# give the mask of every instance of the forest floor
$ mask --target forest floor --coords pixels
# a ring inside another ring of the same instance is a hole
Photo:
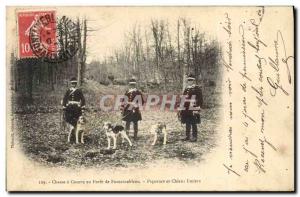
[[[79,166],[104,168],[113,167],[145,167],[150,163],[154,161],[179,161],[189,163],[194,162],[198,162],[205,159],[205,154],[209,152],[216,144],[218,118],[220,107],[216,105],[217,106],[203,109],[201,113],[201,124],[198,125],[198,142],[187,142],[179,140],[185,136],[185,126],[180,123],[177,118],[176,112],[152,110],[142,112],[143,120],[139,122],[139,130],[137,142],[133,140],[132,124],[129,136],[133,143],[131,148],[126,141],[123,145],[119,139],[116,151],[106,151],[107,145],[107,141],[105,133],[102,129],[103,121],[109,121],[121,123],[120,118],[120,112],[105,113],[100,111],[87,111],[85,115],[87,119],[87,131],[90,133],[85,137],[86,144],[70,144],[67,142],[68,130],[61,125],[61,112],[57,110],[50,112],[15,113],[13,118],[15,130],[19,132],[19,141],[21,146],[28,157],[45,165],[50,166],[81,167]],[[169,133],[166,145],[162,145],[163,136],[160,136],[155,146],[151,145],[153,137],[149,132],[150,126],[158,121],[163,121],[167,123],[167,128]]]

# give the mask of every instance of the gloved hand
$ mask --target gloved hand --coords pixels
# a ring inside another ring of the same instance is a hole
[[[200,111],[193,111],[193,115],[199,115],[200,113]]]
[[[201,107],[199,105],[198,107],[194,107],[194,110],[196,110],[200,111],[201,109]]]

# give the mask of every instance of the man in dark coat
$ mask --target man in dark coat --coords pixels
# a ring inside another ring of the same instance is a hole
[[[130,123],[133,122],[134,132],[134,140],[138,139],[137,138],[138,128],[138,121],[142,120],[142,118],[141,113],[139,109],[139,105],[143,105],[144,103],[142,92],[136,88],[136,80],[134,79],[130,79],[129,82],[129,88],[130,89],[125,92],[125,96],[127,97],[127,101],[124,101],[122,105],[122,120],[126,122],[125,129],[127,133],[130,129]]]
[[[74,77],[70,79],[71,85],[71,86],[66,92],[63,99],[62,106],[63,104],[64,114],[64,118],[67,123],[71,126],[70,129],[70,133],[68,139],[69,143],[70,141],[71,135],[74,136],[75,128],[76,127],[79,116],[81,116],[83,111],[85,108],[85,99],[81,90],[77,88],[77,81],[75,77]]]
[[[203,105],[203,102],[202,91],[201,87],[195,84],[195,79],[194,75],[190,74],[187,79],[187,86],[184,90],[182,95],[185,95],[184,109],[180,111],[180,119],[183,124],[186,124],[186,136],[183,140],[188,141],[186,140],[191,140],[192,142],[196,142],[197,140],[197,132],[198,134],[197,128],[197,124],[200,124],[201,121],[200,116],[200,110]],[[192,138],[190,138],[190,132],[192,128]],[[192,108],[189,107],[192,106]]]

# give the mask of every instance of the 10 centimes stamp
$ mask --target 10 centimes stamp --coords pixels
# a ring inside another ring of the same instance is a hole
[[[19,54],[20,58],[42,58],[44,61],[56,63],[66,61],[70,59],[77,53],[79,44],[79,30],[74,22],[65,16],[60,18],[56,18],[56,11],[35,11],[31,12],[18,12],[19,44]]]

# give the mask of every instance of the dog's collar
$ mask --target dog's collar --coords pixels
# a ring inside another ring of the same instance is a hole
[[[187,86],[187,88],[192,88],[196,87],[196,84],[192,84],[192,85]]]
[[[127,91],[130,92],[137,91],[137,88],[131,88]]]

